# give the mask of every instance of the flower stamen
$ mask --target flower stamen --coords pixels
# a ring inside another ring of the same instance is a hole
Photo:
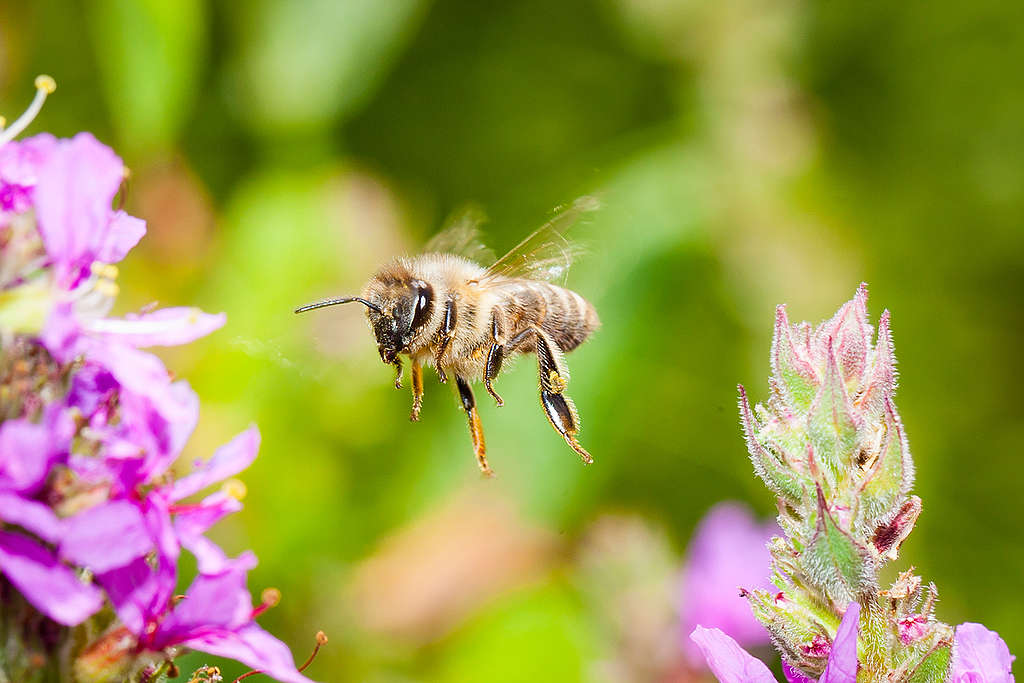
[[[35,79],[36,95],[26,111],[9,126],[0,132],[0,147],[12,140],[24,130],[34,119],[40,111],[47,96],[56,90],[56,81],[48,75],[40,75]]]
[[[312,652],[304,663],[298,669],[299,672],[304,671],[313,661],[317,655],[321,647],[327,643],[328,639],[326,635],[323,631],[318,631],[316,635],[316,644]]]
[[[279,589],[270,587],[263,590],[261,596],[261,604],[256,607],[252,610],[251,618],[255,619],[269,609],[274,607],[281,602],[281,593]]]
[[[223,483],[221,488],[224,494],[237,501],[241,501],[247,496],[247,487],[240,479],[231,479]]]
[[[297,670],[302,672],[311,665],[323,645],[327,644],[328,640],[326,634],[322,631],[318,631],[316,635],[316,643],[312,652],[303,664]],[[265,672],[261,670],[251,670],[241,675],[234,680],[233,683],[238,683],[242,680]]]

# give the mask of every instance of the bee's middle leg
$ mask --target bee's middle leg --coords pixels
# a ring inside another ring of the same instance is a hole
[[[461,403],[467,415],[476,458],[482,474],[489,477],[494,476],[486,458],[486,450],[481,422],[476,407],[476,402],[472,389],[464,377],[456,376],[456,383],[459,391]]]
[[[495,308],[492,313],[491,345],[489,349],[484,370],[484,383],[487,391],[494,399],[498,407],[502,407],[504,403],[502,398],[494,390],[492,382],[500,372],[505,353],[504,334],[504,327],[500,309]]]
[[[435,356],[435,366],[437,371],[439,382],[443,384],[447,382],[447,376],[443,368],[442,358],[447,351],[454,337],[454,332],[457,320],[457,311],[454,300],[450,298],[446,301],[444,314],[441,327],[438,332],[438,339],[437,348]]]
[[[411,421],[419,421],[420,412],[422,407],[423,399],[423,379],[422,366],[418,360],[413,359],[411,363],[410,376],[413,399],[413,403],[410,418]]]

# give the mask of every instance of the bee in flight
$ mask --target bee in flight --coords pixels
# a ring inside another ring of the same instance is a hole
[[[484,475],[493,476],[487,461],[483,431],[470,381],[481,380],[499,408],[504,402],[493,387],[504,362],[517,355],[534,353],[538,363],[540,402],[551,425],[587,465],[594,460],[577,439],[580,424],[575,405],[565,392],[570,378],[563,355],[583,343],[600,324],[595,308],[577,293],[553,282],[563,281],[576,251],[561,233],[580,213],[596,208],[596,200],[584,196],[488,267],[478,265],[489,253],[478,240],[477,221],[468,214],[430,241],[423,255],[396,260],[382,267],[364,288],[361,296],[328,299],[297,308],[296,313],[355,301],[364,305],[382,362],[396,367],[395,387],[401,388],[403,355],[411,361],[412,421],[418,421],[423,401],[423,365],[434,365],[441,383],[446,383],[449,373],[454,376],[462,406],[467,415],[476,459]]]

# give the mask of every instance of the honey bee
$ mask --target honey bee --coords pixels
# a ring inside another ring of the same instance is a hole
[[[421,256],[397,259],[379,269],[358,297],[332,298],[296,308],[296,313],[351,302],[363,304],[383,362],[396,368],[395,386],[400,389],[403,370],[401,356],[407,356],[411,362],[412,421],[419,421],[423,400],[423,365],[433,365],[442,384],[453,374],[463,410],[467,415],[475,456],[483,475],[494,476],[487,462],[484,436],[471,381],[480,380],[500,408],[504,402],[493,386],[505,362],[516,355],[535,354],[538,366],[540,402],[550,424],[587,465],[594,460],[577,438],[581,423],[574,403],[565,392],[570,379],[563,355],[582,344],[600,325],[595,308],[579,294],[553,282],[563,280],[578,250],[561,233],[581,213],[596,208],[596,200],[585,196],[534,232],[489,267],[478,265],[488,253],[478,238],[477,221],[469,214],[431,240]]]

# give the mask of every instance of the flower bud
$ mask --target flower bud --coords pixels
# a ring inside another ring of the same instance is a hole
[[[787,538],[774,538],[768,546],[772,559],[772,580],[781,592],[758,591],[744,592],[756,616],[769,631],[788,665],[807,675],[822,676],[839,616],[855,603],[861,606],[858,656],[867,680],[898,669],[905,674],[892,680],[941,681],[948,666],[952,631],[933,617],[934,589],[922,595],[921,579],[906,571],[888,590],[880,590],[878,576],[885,563],[895,558],[921,511],[921,499],[910,495],[914,471],[907,438],[895,405],[896,373],[888,311],[882,314],[874,344],[866,307],[867,289],[863,284],[832,318],[813,328],[808,323],[790,324],[784,305],[777,308],[771,355],[770,399],[752,408],[741,386],[739,405],[741,423],[754,470],[779,499],[779,523]]]
[[[75,679],[86,683],[99,683],[110,681],[122,680],[129,667],[136,663],[135,652],[137,641],[134,635],[125,627],[118,627],[103,635],[87,647],[74,661]]]

